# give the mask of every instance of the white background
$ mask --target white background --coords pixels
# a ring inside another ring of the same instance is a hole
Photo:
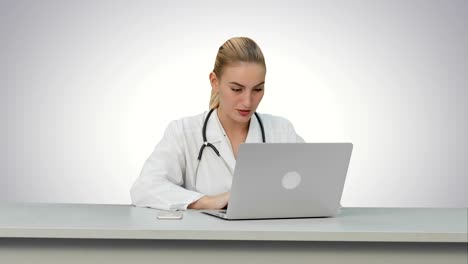
[[[0,1],[0,157],[0,201],[130,204],[129,189],[170,120],[207,111],[210,92],[208,76],[213,67],[217,49],[226,40],[235,36],[246,36],[255,40],[263,50],[267,65],[265,97],[257,111],[283,116],[291,120],[299,134],[309,142],[353,142],[354,150],[342,199],[342,206],[416,207],[468,207],[467,187],[467,49],[468,1],[323,1]]]

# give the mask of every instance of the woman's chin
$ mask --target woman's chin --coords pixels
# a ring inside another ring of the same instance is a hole
[[[246,115],[248,116],[239,115],[239,114],[235,116],[234,120],[237,122],[242,123],[246,123],[250,121],[251,115]]]

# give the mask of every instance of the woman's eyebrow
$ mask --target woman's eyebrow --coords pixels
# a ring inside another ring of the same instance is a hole
[[[228,83],[232,84],[245,88],[245,86],[240,84],[236,82],[230,82]],[[254,88],[259,86],[265,83],[264,81],[254,86]]]

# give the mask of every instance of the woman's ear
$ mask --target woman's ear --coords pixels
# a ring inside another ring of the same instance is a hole
[[[215,73],[213,72],[212,71],[209,75],[210,83],[212,87],[213,91],[217,91],[218,90],[219,82],[219,81]]]

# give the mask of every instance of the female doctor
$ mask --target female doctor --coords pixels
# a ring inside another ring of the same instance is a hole
[[[254,41],[245,37],[236,37],[228,40],[219,48],[213,71],[208,75],[212,89],[210,103],[210,110],[198,115],[184,118],[170,122],[163,137],[145,163],[140,175],[131,188],[131,197],[133,205],[167,210],[206,209],[221,209],[227,206],[229,198],[232,179],[240,143],[283,142],[303,142],[302,138],[297,135],[291,123],[286,118],[265,114],[259,114],[255,112],[262,99],[264,92],[266,69],[265,61],[262,51]]]

